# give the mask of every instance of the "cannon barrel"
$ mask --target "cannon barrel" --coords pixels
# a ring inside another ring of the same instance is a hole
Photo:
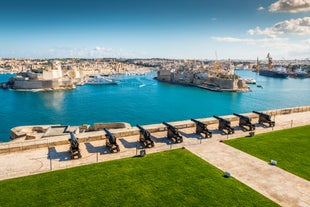
[[[216,116],[212,116],[215,118],[221,121],[229,122],[229,123],[231,122],[223,118]]]
[[[225,124],[230,124],[230,121],[223,118],[216,116],[212,116],[217,119],[221,122],[225,122]]]
[[[104,128],[103,130],[106,132],[106,136],[110,137],[114,137],[114,136],[108,129]]]
[[[106,131],[106,135],[108,138],[110,143],[116,143],[116,139],[115,135],[111,133],[108,129],[104,128],[105,133]]]
[[[192,119],[190,120],[197,124],[201,126],[207,125],[206,124],[202,122],[195,119]]]
[[[163,122],[164,125],[171,129],[176,129],[176,127],[172,126],[173,125],[166,123],[168,122]]]
[[[70,131],[70,139],[69,139],[71,146],[76,147],[78,147],[79,143],[78,144],[78,140],[72,131],[71,133]]]
[[[136,125],[136,128],[137,126],[140,130],[144,131],[145,129],[139,125]]]
[[[223,118],[219,117],[214,115],[213,117],[219,120],[223,120]]]
[[[251,111],[254,113],[260,115],[258,116],[263,116],[267,118],[267,116],[269,120],[270,119],[270,115],[260,112],[255,111]]]
[[[233,115],[238,116],[240,118],[249,120],[249,117],[239,114],[235,113],[233,113]]]
[[[258,115],[263,114],[263,113],[255,111],[252,111],[253,113],[258,114]]]
[[[145,139],[150,139],[150,132],[139,125],[135,125],[140,129],[140,133],[144,138]]]

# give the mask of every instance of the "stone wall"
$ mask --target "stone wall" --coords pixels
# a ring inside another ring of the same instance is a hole
[[[15,80],[14,83],[13,89],[56,89],[64,87],[69,88],[75,87],[74,86],[73,82],[70,80]]]
[[[31,140],[27,140],[22,142],[16,142],[0,143],[0,153],[5,153],[24,150],[37,148],[42,147],[47,147],[59,145],[68,144],[69,134],[67,135],[54,137],[52,138],[43,138],[35,141]],[[273,116],[310,111],[310,106],[303,106],[299,107],[287,108],[265,111],[262,112]],[[94,131],[92,132],[87,132],[76,135],[79,139],[79,142],[85,142],[97,140],[101,140],[105,139],[105,131]],[[109,130],[118,138],[129,136],[138,135],[140,130],[136,127],[131,127],[129,128],[125,128],[113,129]],[[195,125],[192,121],[188,120],[183,120],[185,121],[168,122],[179,129],[194,127]],[[157,132],[166,131],[166,127],[162,124],[153,124],[151,125],[144,125],[143,127],[148,130],[152,133]],[[212,117],[207,118],[203,118],[199,119],[201,121],[209,125],[218,124],[218,120]],[[240,119],[233,115],[228,115],[226,116],[221,116],[221,117],[230,121],[237,121]],[[251,119],[258,118],[258,115],[251,112],[243,114],[242,115],[250,117]],[[104,125],[98,126],[99,128]]]
[[[48,88],[52,88],[54,87],[53,82],[52,80],[15,80],[14,83],[14,89],[39,89]]]
[[[160,81],[165,81],[169,82],[173,80],[171,78],[171,74],[170,70],[159,70],[157,74],[157,79]]]

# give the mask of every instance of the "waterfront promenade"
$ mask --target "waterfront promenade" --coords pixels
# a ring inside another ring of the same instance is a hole
[[[223,139],[232,139],[248,135],[248,133],[241,130],[237,127],[237,120],[231,123],[236,129],[236,133],[228,136],[222,134],[216,130],[217,124],[210,125],[209,127],[213,132],[213,137],[210,139],[200,139],[194,132],[194,127],[180,129],[185,141],[179,144],[171,144],[166,137],[166,131],[151,133],[155,142],[155,147],[146,150],[146,154],[184,147],[213,165],[222,170],[230,172],[232,176],[274,201],[282,206],[310,206],[310,182],[298,177],[275,166],[271,166],[265,162],[224,144],[219,141]],[[69,144],[63,145],[59,145],[47,148],[46,147],[0,154],[0,161],[2,164],[0,167],[0,180],[45,172],[98,162],[100,162],[127,157],[131,157],[139,154],[140,150],[137,146],[138,134],[117,139],[120,146],[121,153],[110,154],[105,146],[105,140],[100,140],[85,142],[80,144],[82,157],[81,159],[70,160],[70,156],[68,152]],[[256,134],[298,126],[306,125],[310,124],[310,111],[276,116],[276,126],[273,128],[267,128],[257,125],[255,132]],[[257,123],[257,119],[252,121]]]

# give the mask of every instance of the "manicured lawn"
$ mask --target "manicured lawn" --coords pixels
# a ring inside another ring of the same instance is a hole
[[[190,206],[278,206],[260,194],[234,179],[235,178],[223,178],[223,172],[216,168],[184,149],[179,149],[148,155],[142,158],[129,158],[84,166],[37,175],[2,181],[0,183],[0,206],[73,206]]]
[[[284,130],[271,132],[269,133],[256,135],[250,138],[242,138],[233,140],[229,140],[225,141],[225,143],[268,162],[271,160],[277,160],[277,166],[281,168],[299,176],[308,180],[310,180],[310,126],[303,126]]]

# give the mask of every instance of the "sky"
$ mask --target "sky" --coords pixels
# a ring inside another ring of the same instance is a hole
[[[254,59],[259,58],[264,59],[269,52],[274,59],[303,59],[310,58],[310,0],[215,0],[84,0],[0,0],[0,57],[5,58],[106,58],[110,57],[123,58],[164,58],[187,59]]]

